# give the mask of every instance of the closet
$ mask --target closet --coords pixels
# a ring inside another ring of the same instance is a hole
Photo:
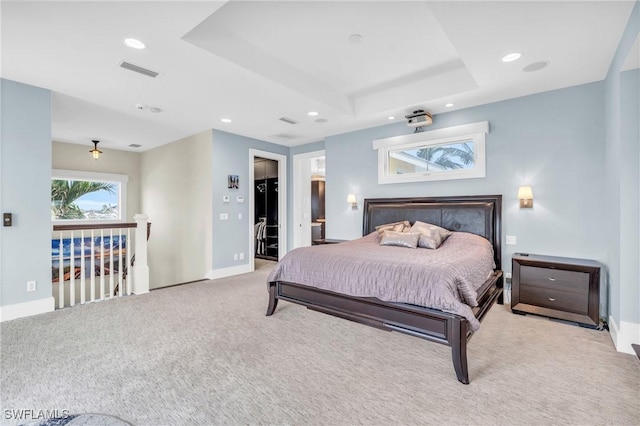
[[[255,210],[254,214],[255,220],[254,228],[255,248],[255,257],[265,259],[274,260],[278,260],[278,161],[255,157],[254,162],[254,198]]]

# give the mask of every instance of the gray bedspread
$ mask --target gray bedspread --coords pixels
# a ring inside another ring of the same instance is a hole
[[[384,301],[407,303],[436,309],[461,315],[468,319],[473,332],[479,328],[479,322],[473,314],[471,307],[477,306],[477,290],[494,270],[493,249],[489,241],[477,235],[456,231],[436,250],[418,248],[414,249],[390,246],[379,246],[379,234],[375,232],[362,238],[334,245],[321,245],[296,249],[288,253],[277,265],[268,277],[268,282],[285,281],[312,286],[348,295],[364,297],[374,297]]]

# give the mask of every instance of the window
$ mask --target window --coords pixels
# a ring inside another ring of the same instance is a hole
[[[51,210],[52,220],[56,222],[72,223],[97,222],[113,222],[124,221],[126,217],[126,185],[129,177],[125,175],[61,170],[53,170],[51,189]]]
[[[373,148],[378,150],[378,184],[408,182],[485,177],[485,135],[488,131],[488,122],[480,122],[471,124],[400,136],[373,141]]]

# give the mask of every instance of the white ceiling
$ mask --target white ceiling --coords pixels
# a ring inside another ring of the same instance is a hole
[[[141,144],[140,152],[212,128],[291,146],[321,140],[326,136],[389,123],[388,115],[404,122],[404,115],[419,108],[438,113],[604,79],[633,6],[633,1],[498,2],[362,1],[351,2],[311,1],[195,1],[105,1],[37,2],[4,0],[1,4],[1,77],[53,90],[53,140],[90,145],[90,139],[99,139],[103,148],[129,149],[128,144]],[[118,67],[123,60],[161,73],[155,80]],[[148,45],[145,50],[133,50],[122,43],[126,37],[138,38]],[[538,72],[522,72],[525,65],[546,60],[550,64]],[[502,56],[513,51],[522,52],[522,58],[512,63],[501,63]],[[136,103],[164,110],[160,113],[136,109]],[[364,36],[358,44],[348,40],[352,33]],[[283,116],[299,122],[293,126],[278,120]],[[307,116],[308,111],[319,111],[318,117]],[[231,123],[221,123],[220,118],[231,118]]]

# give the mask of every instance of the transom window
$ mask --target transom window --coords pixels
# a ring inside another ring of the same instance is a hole
[[[126,185],[129,177],[124,175],[63,170],[53,170],[51,188],[51,214],[53,222],[76,223],[83,223],[88,222],[95,223],[124,221],[126,217]]]
[[[482,122],[465,125],[377,140],[373,141],[373,147],[378,150],[378,184],[392,183],[485,177],[485,134],[488,130],[488,122]]]

